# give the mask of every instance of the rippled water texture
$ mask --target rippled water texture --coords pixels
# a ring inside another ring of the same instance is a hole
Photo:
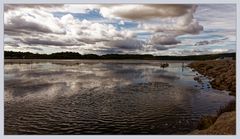
[[[188,63],[176,62],[170,62],[170,67],[163,69],[159,66],[163,61],[134,61],[128,60],[124,61],[100,61],[78,60],[74,61],[60,60],[45,61],[41,60],[28,60],[22,61],[15,60],[11,61],[5,61],[5,98],[4,102],[5,106],[5,134],[185,134],[195,129],[200,117],[203,115],[215,114],[218,109],[234,98],[223,92],[208,88],[208,82],[205,80],[203,86],[193,80],[195,73],[190,69],[183,66]]]

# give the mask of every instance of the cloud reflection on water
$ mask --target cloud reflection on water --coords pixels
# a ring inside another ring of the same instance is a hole
[[[54,60],[54,61],[29,63],[22,61],[21,64],[16,63],[5,63],[5,100],[5,130],[8,134],[12,133],[55,134],[64,134],[68,133],[78,134],[101,133],[131,133],[168,134],[188,132],[194,129],[201,115],[210,114],[214,114],[219,107],[225,104],[233,98],[219,91],[211,89],[201,90],[193,86],[198,82],[193,80],[194,74],[188,67],[181,68],[182,62],[170,62],[170,67],[163,69],[160,67],[161,61],[96,61],[80,60],[60,61]],[[65,128],[62,128],[63,124]]]

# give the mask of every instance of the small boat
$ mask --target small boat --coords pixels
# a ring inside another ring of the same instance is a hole
[[[170,65],[167,63],[162,63],[160,66],[163,68],[168,67]]]

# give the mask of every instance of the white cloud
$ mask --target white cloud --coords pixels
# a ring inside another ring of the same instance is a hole
[[[122,4],[115,5],[69,4],[64,5],[44,4],[42,5],[5,5],[4,19],[5,29],[5,45],[8,50],[22,50],[27,51],[28,49],[35,52],[41,49],[44,51],[48,50],[52,52],[70,50],[77,51],[83,53],[103,53],[135,51],[140,53],[167,54],[173,54],[204,53],[199,51],[189,50],[197,42],[204,42],[204,37],[208,36],[213,37],[217,35],[229,39],[220,41],[227,47],[227,40],[233,46],[236,39],[235,17],[233,5],[203,5],[198,6],[194,5],[138,5],[134,4],[130,5]],[[95,10],[100,12],[104,19],[88,20],[81,20],[73,16],[73,13],[88,13],[91,10]],[[140,23],[138,27],[129,29],[127,26],[129,22]],[[63,16],[59,17],[54,16],[53,12],[62,12]],[[223,49],[219,50],[212,49],[207,52],[212,53],[219,51],[225,52]],[[206,31],[204,36],[197,35],[203,30],[203,26]],[[189,45],[188,50],[182,51],[180,47]],[[198,39],[191,39],[192,35],[198,36]],[[222,9],[226,6],[226,9]],[[215,40],[209,38],[209,40]]]
[[[199,32],[203,30],[203,26],[199,25],[198,21],[195,19],[193,17],[192,13],[188,13],[184,15],[176,18],[170,18],[162,20],[161,19],[158,23],[152,24],[143,24],[142,27],[146,30],[154,32],[162,32],[171,33],[177,35],[192,34],[196,34],[201,33]]]
[[[26,32],[36,32],[51,33],[64,34],[65,32],[64,28],[61,23],[60,25],[59,19],[55,17],[51,14],[46,12],[32,9],[33,10],[27,9],[25,9],[21,11],[10,11],[6,13],[5,14],[4,23],[5,31],[8,32],[19,32],[17,33]]]
[[[175,37],[176,36],[164,34],[156,34],[152,36],[151,37],[149,41],[150,44],[155,45],[174,45],[180,43],[180,41],[176,40]]]
[[[125,23],[122,19],[119,23],[120,25],[124,25]]]
[[[140,5],[132,4],[134,5],[128,5],[120,4],[118,5],[112,5],[102,6],[100,9],[100,13],[104,16],[102,17],[117,19],[139,20],[143,20],[155,18],[156,18],[177,17],[183,15],[188,12],[194,9],[194,6],[190,5],[182,5],[168,4],[156,5],[152,4]]]
[[[228,50],[230,49],[222,48],[218,48],[216,49],[212,49],[211,52],[216,53],[222,53],[230,51]]]
[[[52,16],[53,14],[45,11],[34,9],[22,9],[14,10],[10,10],[5,13],[5,22],[4,20],[5,28],[5,33],[8,37],[7,36],[7,40],[11,39],[11,42],[5,42],[10,46],[16,45],[17,42],[26,48],[32,48],[37,50],[31,46],[38,46],[42,47],[47,46],[51,46],[58,47],[62,49],[71,48],[76,48],[75,46],[79,47],[88,46],[84,44],[89,44],[99,47],[96,43],[101,42],[129,39],[135,37],[134,32],[123,29],[118,31],[113,25],[109,24],[99,23],[91,21],[85,20],[80,20],[75,18],[70,14],[66,14],[60,18]]]

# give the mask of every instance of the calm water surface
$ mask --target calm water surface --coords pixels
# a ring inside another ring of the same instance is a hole
[[[196,74],[190,68],[186,67],[187,63],[179,62],[181,61],[169,62],[170,66],[164,69],[160,67],[161,61],[119,60],[115,61],[87,60],[27,60],[23,61],[17,60],[7,60],[5,63],[5,80],[5,98],[4,102],[5,106],[5,134],[185,134],[195,129],[201,116],[206,115],[214,115],[219,108],[235,98],[224,92],[212,89],[207,80],[203,78],[203,85],[193,80]]]

